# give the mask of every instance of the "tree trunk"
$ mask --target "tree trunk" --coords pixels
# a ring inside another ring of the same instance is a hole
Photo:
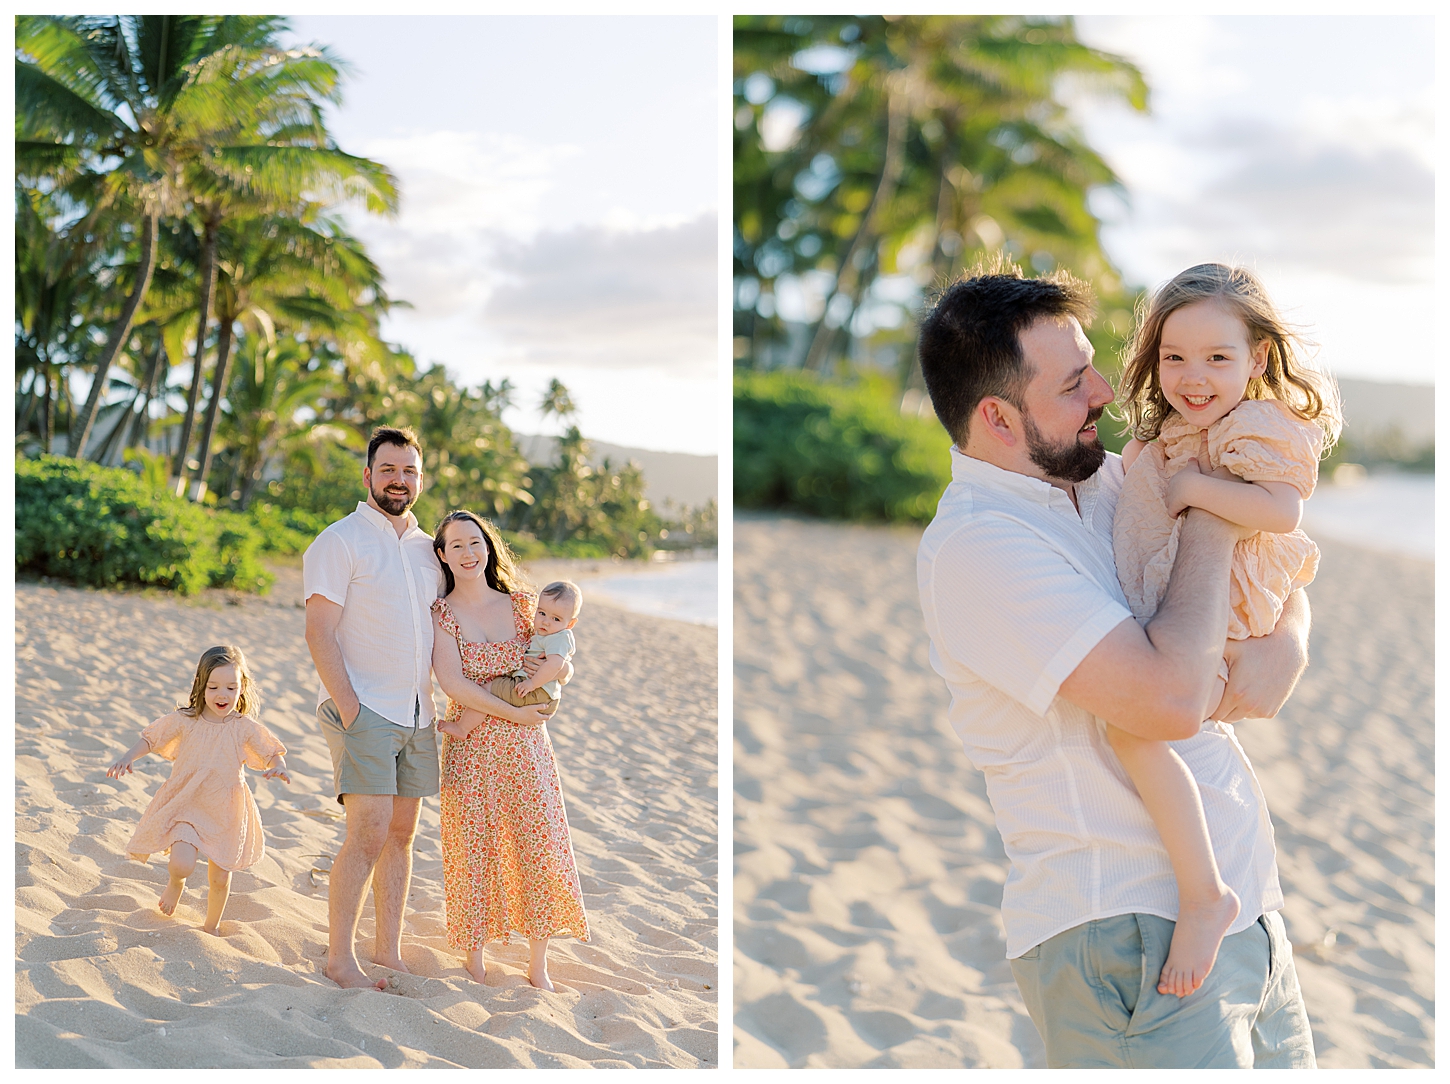
[[[52,450],[52,439],[54,422],[53,363],[47,359],[44,368],[44,381],[42,407],[40,422],[42,450],[44,454],[50,454]]]
[[[211,395],[206,414],[197,457],[200,465],[195,481],[193,500],[200,501],[205,493],[212,457],[212,441],[219,412],[220,400],[225,392],[232,333],[232,320],[226,316],[219,318],[218,354],[214,369],[214,377]]]
[[[98,364],[95,378],[85,405],[73,422],[67,452],[72,458],[81,459],[103,396],[110,367],[127,342],[137,312],[149,287],[156,260],[159,211],[154,205],[146,209],[141,238],[141,257],[135,284],[114,327]]]
[[[889,83],[887,114],[887,139],[881,176],[871,202],[863,216],[861,225],[837,271],[836,287],[827,299],[821,318],[816,325],[809,350],[802,367],[809,371],[817,371],[823,367],[836,330],[827,323],[827,315],[836,296],[859,297],[861,287],[855,259],[866,243],[876,237],[876,221],[894,195],[904,165],[904,148],[908,101],[906,92],[898,80]]]
[[[184,494],[187,471],[187,458],[202,380],[205,341],[216,280],[216,262],[217,232],[221,216],[212,213],[204,221],[201,260],[201,291],[198,302],[200,312],[194,352],[194,366],[178,449],[172,467],[172,474],[176,479],[175,491],[178,496]]]
[[[163,359],[166,355],[164,337],[158,341],[157,349],[153,355],[144,389],[141,409],[133,418],[130,432],[125,440],[125,447],[129,448],[146,440],[148,427],[146,421],[150,403],[155,396],[159,375],[163,370]]]

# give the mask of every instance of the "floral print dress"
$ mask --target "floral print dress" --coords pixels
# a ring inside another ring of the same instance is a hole
[[[444,736],[441,777],[441,826],[448,943],[466,953],[496,939],[508,942],[511,929],[535,940],[564,932],[588,942],[589,931],[551,742],[545,728],[521,727],[490,716],[463,739]],[[512,592],[516,638],[505,641],[468,642],[445,598],[432,603],[440,625],[457,640],[465,676],[480,685],[518,669],[532,632],[535,596],[527,592]],[[447,719],[460,717],[464,707],[449,698]]]

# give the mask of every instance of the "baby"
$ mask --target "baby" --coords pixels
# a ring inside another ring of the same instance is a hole
[[[508,676],[496,678],[488,685],[491,693],[515,706],[549,703],[552,711],[557,710],[561,689],[558,678],[576,650],[572,632],[582,605],[582,590],[572,581],[562,580],[550,583],[540,591],[534,623],[534,634],[525,653],[543,660],[539,669],[531,677],[523,668]]]

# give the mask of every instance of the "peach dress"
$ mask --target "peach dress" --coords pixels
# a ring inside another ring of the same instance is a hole
[[[1147,444],[1125,476],[1114,519],[1114,556],[1123,591],[1134,615],[1142,622],[1154,616],[1165,592],[1177,550],[1181,520],[1169,516],[1166,500],[1167,481],[1201,452],[1201,428],[1174,412],[1163,425],[1158,439]],[[1210,470],[1223,466],[1245,480],[1284,482],[1293,485],[1306,500],[1314,491],[1323,432],[1315,423],[1303,421],[1276,400],[1245,400],[1207,429]],[[1288,595],[1314,580],[1320,550],[1300,529],[1287,533],[1262,532],[1236,543],[1231,566],[1229,639],[1266,635],[1275,628]]]
[[[563,932],[588,942],[589,932],[552,745],[545,728],[519,727],[490,716],[461,740],[444,736],[441,776],[441,820],[447,935],[450,946],[467,953],[492,940],[508,942],[511,929],[538,940]],[[458,643],[465,676],[480,685],[518,669],[530,638],[536,597],[528,592],[512,592],[516,637],[506,641],[468,642],[444,598],[432,603],[441,625]],[[458,719],[464,708],[450,698],[446,718]]]
[[[192,718],[177,710],[153,722],[141,732],[152,754],[175,762],[170,776],[153,797],[126,848],[129,855],[144,862],[151,854],[167,852],[175,842],[188,842],[210,861],[231,872],[253,866],[264,854],[263,832],[258,809],[243,773],[243,766],[264,772],[274,756],[285,755],[285,747],[265,726],[248,716],[232,712],[220,723],[202,717]]]

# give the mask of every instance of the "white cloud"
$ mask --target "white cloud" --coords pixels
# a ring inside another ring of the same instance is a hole
[[[529,240],[500,239],[494,251],[494,265],[505,278],[478,313],[478,324],[513,348],[520,362],[538,365],[585,365],[613,369],[663,369],[681,374],[712,375],[716,367],[717,298],[716,218],[712,212],[678,225],[634,232],[586,225],[565,231],[541,233]]]

